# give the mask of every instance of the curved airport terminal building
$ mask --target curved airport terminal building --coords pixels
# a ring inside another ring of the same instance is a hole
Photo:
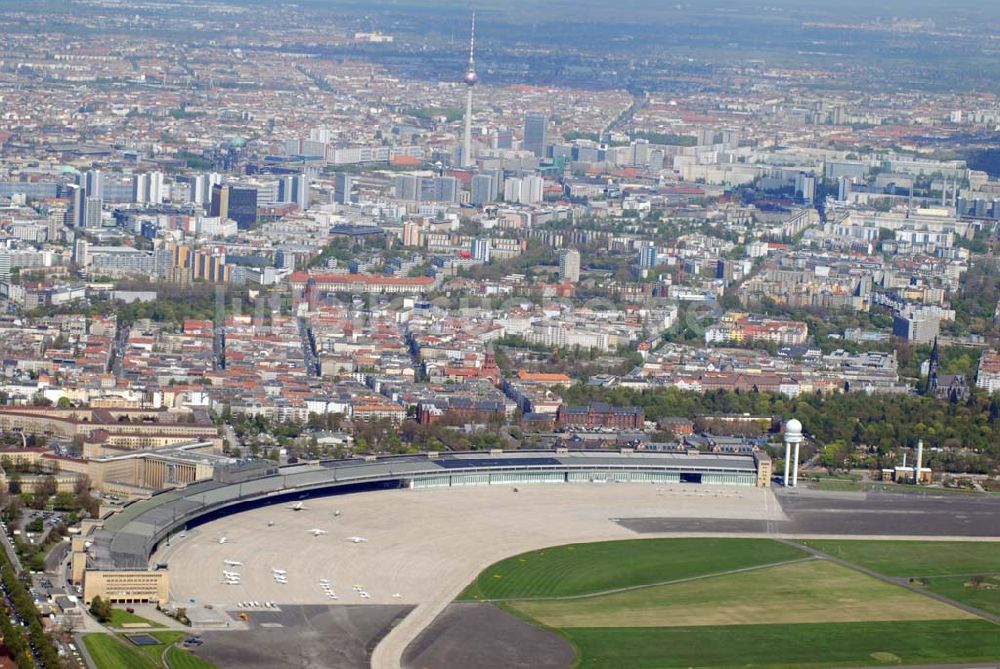
[[[534,451],[431,454],[343,460],[280,467],[260,462],[217,469],[212,479],[169,490],[132,503],[95,525],[89,535],[73,539],[72,579],[83,588],[84,601],[89,603],[96,595],[114,602],[166,601],[168,597],[168,571],[165,565],[150,565],[151,556],[164,539],[191,526],[257,507],[307,498],[373,490],[490,485],[637,483],[679,483],[695,485],[769,486],[771,479],[771,462],[766,454],[732,455],[622,450],[618,451]]]

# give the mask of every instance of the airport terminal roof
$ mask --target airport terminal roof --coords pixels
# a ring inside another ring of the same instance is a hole
[[[417,455],[329,461],[311,465],[294,465],[280,468],[276,474],[237,483],[224,483],[212,480],[195,483],[181,489],[170,490],[130,504],[106,519],[103,528],[95,534],[91,549],[92,567],[99,569],[147,569],[150,554],[158,542],[175,529],[202,515],[231,505],[323,490],[335,493],[337,488],[357,484],[375,484],[465,470],[502,469],[547,471],[565,469],[650,469],[672,471],[749,473],[756,471],[752,456],[705,454],[692,456],[681,453],[593,451],[521,451],[494,453],[484,452],[445,454],[435,457]]]

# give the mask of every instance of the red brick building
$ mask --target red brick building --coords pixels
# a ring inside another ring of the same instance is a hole
[[[645,419],[644,410],[640,407],[617,407],[602,403],[596,403],[588,406],[562,406],[558,409],[557,420],[560,427],[567,428],[606,428],[624,430],[635,430],[643,428]]]

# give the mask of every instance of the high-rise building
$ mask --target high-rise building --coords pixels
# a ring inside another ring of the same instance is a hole
[[[481,206],[490,202],[496,199],[496,191],[495,180],[491,175],[483,174],[474,175],[471,181],[471,194],[470,203],[475,206]]]
[[[224,220],[228,218],[236,221],[239,229],[247,229],[253,226],[257,221],[257,192],[256,188],[218,184],[213,186],[210,215]]]
[[[541,202],[543,198],[543,192],[544,182],[542,178],[534,175],[530,175],[522,178],[513,178],[507,179],[504,183],[504,200],[511,203],[526,204],[535,204]]]
[[[98,169],[92,169],[85,173],[84,183],[88,196],[96,198],[100,200],[103,199],[103,177],[102,172]]]
[[[229,218],[229,187],[221,184],[215,184],[212,188],[212,192],[210,204],[210,215],[214,217],[218,217],[223,220]]]
[[[335,181],[335,202],[339,204],[349,204],[351,201],[351,193],[353,182],[351,174],[341,172],[336,174]]]
[[[470,48],[468,66],[462,82],[467,86],[466,110],[465,110],[462,152],[460,164],[464,167],[472,165],[475,161],[472,152],[471,127],[472,118],[472,89],[478,81],[478,76],[475,70],[474,54],[475,38],[475,14],[473,12],[470,36]]]
[[[149,173],[149,197],[148,201],[152,204],[160,204],[164,201],[166,193],[164,188],[163,173],[155,171]]]
[[[531,151],[536,157],[544,157],[546,152],[548,116],[544,113],[528,112],[524,118],[524,122],[522,148],[527,151]]]
[[[843,202],[847,201],[852,191],[853,183],[851,179],[846,176],[841,176],[838,181],[838,201]]]
[[[77,238],[75,240],[73,252],[73,262],[80,267],[86,267],[89,262],[89,254],[88,256],[89,245],[85,238]]]
[[[795,190],[797,195],[807,204],[812,204],[815,198],[816,178],[813,174],[799,173],[796,178]]]
[[[544,181],[540,176],[530,175],[523,178],[522,193],[522,202],[525,204],[534,204],[542,202],[544,193]]]
[[[0,249],[0,279],[9,280],[11,276],[11,266],[12,262],[11,253],[8,249]]]
[[[102,203],[100,198],[87,196],[85,202],[85,208],[84,227],[90,229],[96,229],[101,227],[102,221]]]
[[[247,229],[253,226],[257,221],[257,189],[248,187],[227,186],[229,190],[228,201],[228,217],[236,221],[239,229]]]
[[[513,133],[512,129],[505,127],[501,127],[496,131],[495,140],[495,148],[500,149],[511,149],[513,146]]]
[[[508,178],[504,184],[503,199],[509,203],[518,203],[521,201],[522,185],[522,179],[518,178]]]
[[[435,178],[434,185],[435,189],[434,200],[442,202],[458,202],[459,190],[457,178],[449,176]]]
[[[212,249],[200,249],[194,254],[193,261],[193,269],[192,274],[194,279],[214,283],[222,283],[229,279],[231,268],[225,264],[225,254]]]
[[[476,238],[472,240],[470,252],[474,259],[487,263],[490,261],[490,240],[487,238]]]
[[[420,225],[413,221],[408,221],[403,224],[403,245],[407,247],[415,247],[420,246]]]
[[[657,263],[657,248],[652,244],[646,244],[641,249],[639,253],[639,266],[642,268],[649,268],[654,267]]]
[[[299,206],[300,210],[304,211],[309,209],[310,205],[310,179],[306,174],[302,173],[293,177],[293,202]]]
[[[190,199],[194,204],[204,205],[210,197],[210,189],[209,192],[209,198],[204,197],[206,188],[210,188],[208,185],[208,177],[204,174],[193,176],[189,178],[190,190]]]
[[[397,175],[394,180],[394,187],[395,197],[402,200],[415,200],[419,199],[419,188],[421,179],[413,175],[404,174],[402,175]]]
[[[309,203],[309,180],[306,174],[295,175],[284,176],[278,181],[277,201],[283,203],[293,203],[299,206],[300,211],[308,209]]]
[[[84,227],[86,223],[86,189],[80,185],[68,184],[70,205],[67,211],[67,224],[78,229]]]
[[[578,283],[580,277],[580,267],[581,257],[579,251],[572,249],[567,249],[560,252],[559,257],[559,275],[562,282]]]
[[[149,202],[149,177],[148,173],[133,174],[132,181],[132,200],[136,203],[143,204]]]

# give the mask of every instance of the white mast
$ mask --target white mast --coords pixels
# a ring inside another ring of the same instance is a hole
[[[467,85],[467,95],[464,122],[464,133],[461,160],[461,166],[465,167],[473,165],[472,154],[471,125],[472,107],[472,89],[479,80],[475,70],[474,56],[475,34],[475,13],[473,13],[471,26],[469,58],[467,70],[462,80]]]

